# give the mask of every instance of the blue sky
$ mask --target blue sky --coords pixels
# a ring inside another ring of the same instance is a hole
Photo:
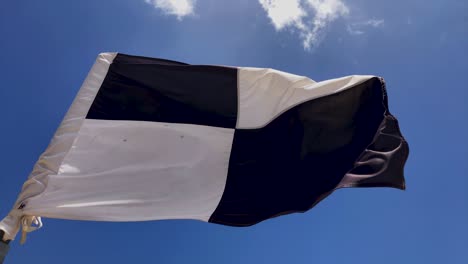
[[[399,118],[402,131],[410,145],[411,152],[406,168],[407,191],[403,192],[392,189],[349,189],[337,191],[309,212],[279,217],[248,228],[236,228],[185,220],[121,223],[91,222],[44,219],[45,228],[29,235],[27,245],[21,246],[15,241],[7,259],[7,263],[107,263],[390,263],[468,263],[468,105],[468,86],[465,79],[468,74],[468,3],[463,0],[407,1],[351,0],[254,1],[189,0],[39,1],[4,1],[0,10],[0,111],[2,115],[0,142],[0,212],[1,218],[7,214],[37,158],[45,148],[99,52],[109,51],[163,58],[198,64],[268,67],[308,76],[317,81],[353,74],[372,74],[386,78],[391,112]]]

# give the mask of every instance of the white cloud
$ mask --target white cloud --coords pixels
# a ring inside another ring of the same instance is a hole
[[[384,24],[384,20],[382,19],[370,19],[370,20],[359,22],[353,23],[348,25],[347,28],[348,33],[350,33],[352,35],[361,35],[365,33],[365,31],[364,30],[369,27],[378,28],[383,26]]]
[[[290,25],[298,27],[299,24],[302,28],[302,18],[307,14],[300,6],[299,0],[258,0],[268,15],[276,29],[277,30],[281,30],[285,27]]]
[[[318,45],[323,37],[324,30],[330,23],[339,18],[349,14],[349,8],[340,0],[258,0],[267,13],[277,31],[284,29],[286,27],[292,27],[298,29],[305,49],[309,49]]]
[[[177,16],[178,19],[182,19],[185,16],[194,14],[194,8],[196,0],[145,0],[145,2],[152,5],[156,8],[160,9],[165,13],[169,15],[173,15]]]
[[[348,15],[349,11],[348,7],[340,0],[307,0],[307,2],[311,8],[315,10],[315,16],[313,19],[313,27],[311,31],[307,32],[306,37],[303,44],[306,49],[310,48],[310,44],[318,43],[320,35],[325,27],[331,22],[342,16]]]

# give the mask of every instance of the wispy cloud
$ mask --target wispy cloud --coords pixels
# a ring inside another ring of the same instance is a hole
[[[378,19],[371,19],[369,20],[364,22],[363,24],[366,25],[374,27],[379,27],[383,25],[384,24],[384,20],[382,19],[376,20]]]
[[[194,8],[196,0],[145,0],[145,2],[152,5],[156,8],[161,10],[165,13],[169,15],[173,15],[177,17],[179,20],[186,16],[195,14],[194,13]]]
[[[348,25],[347,28],[348,33],[352,35],[361,35],[365,33],[364,31],[353,27],[350,25]]]
[[[370,19],[370,20],[349,24],[347,27],[347,31],[352,35],[360,35],[364,34],[366,29],[370,27],[374,28],[378,28],[383,26],[384,24],[384,20],[382,19]]]
[[[304,48],[307,50],[318,45],[322,39],[325,30],[330,23],[339,18],[349,14],[349,8],[340,0],[258,0],[267,13],[273,24],[276,30],[280,31],[285,28],[290,27],[298,29]]]

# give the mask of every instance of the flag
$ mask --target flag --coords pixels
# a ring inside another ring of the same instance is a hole
[[[45,152],[41,155],[24,186],[12,211],[0,224],[0,229],[5,231],[5,239],[13,239],[22,226],[26,233],[41,225],[40,217],[82,220],[115,221],[136,221],[170,219],[192,219],[232,226],[249,226],[280,215],[307,211],[339,187],[382,187],[405,188],[403,171],[409,148],[400,131],[397,120],[389,113],[385,83],[380,77],[357,75],[317,82],[305,77],[267,68],[260,68],[194,65],[167,60],[114,53],[102,53],[97,59]]]

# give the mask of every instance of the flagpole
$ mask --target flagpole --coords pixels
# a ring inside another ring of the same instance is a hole
[[[3,239],[4,235],[4,231],[2,230],[0,230],[0,264],[3,264],[5,258],[8,253],[8,252],[10,248],[9,244],[10,240],[4,241]]]

